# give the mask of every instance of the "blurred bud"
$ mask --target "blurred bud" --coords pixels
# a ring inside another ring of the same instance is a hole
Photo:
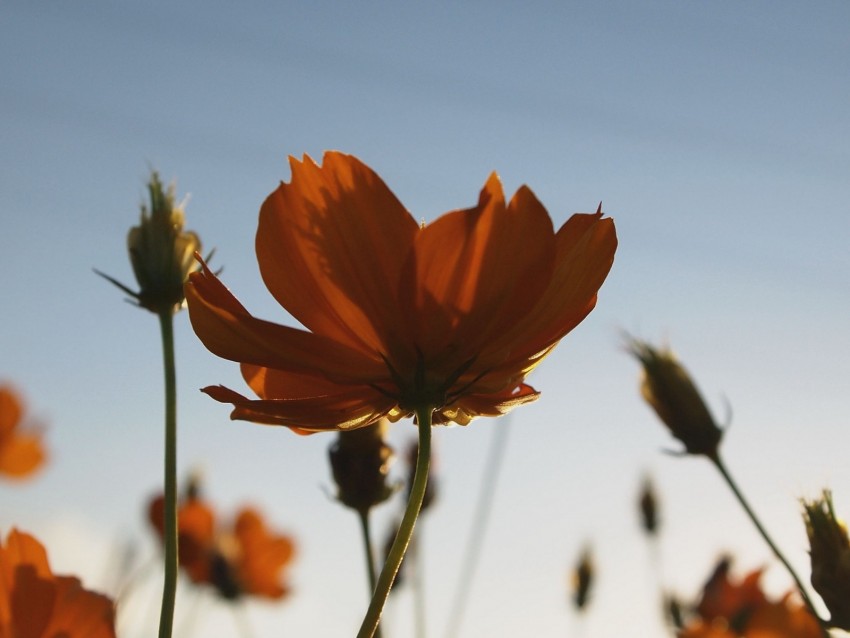
[[[811,583],[823,600],[831,614],[830,625],[846,630],[850,630],[850,546],[846,525],[835,514],[830,491],[824,489],[822,498],[803,503],[805,524],[810,545],[811,571]]]
[[[582,552],[579,561],[572,574],[573,602],[577,610],[583,610],[588,603],[590,590],[593,583],[595,573],[589,548],[585,548]]]
[[[330,447],[329,454],[333,476],[338,488],[338,501],[364,515],[372,507],[386,500],[394,491],[387,481],[389,471],[393,458],[392,448],[385,443],[384,437],[389,424],[388,419],[382,419],[371,426],[339,432],[336,442]]]
[[[175,203],[175,188],[173,184],[164,189],[158,175],[154,170],[149,183],[150,209],[142,204],[140,224],[130,229],[127,239],[128,249],[132,267],[140,288],[139,292],[135,292],[111,277],[97,271],[102,276],[134,298],[138,305],[155,313],[176,312],[182,307],[184,300],[183,286],[189,273],[198,268],[193,254],[201,250],[200,240],[194,232],[183,230],[184,222],[183,203]]]
[[[630,339],[628,345],[629,350],[643,366],[643,377],[641,385],[641,393],[673,435],[684,444],[687,453],[715,457],[723,434],[714,421],[698,390],[686,370],[669,350],[658,350],[646,343],[635,339]]]
[[[643,483],[639,499],[639,507],[642,527],[648,535],[653,536],[656,534],[658,527],[658,502],[655,489],[653,484],[649,477],[645,477]]]
[[[664,600],[663,614],[674,629],[679,630],[684,627],[684,622],[682,604],[675,595],[665,595]]]

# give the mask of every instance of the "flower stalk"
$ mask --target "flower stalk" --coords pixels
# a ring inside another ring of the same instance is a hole
[[[801,580],[790,563],[772,539],[739,488],[720,457],[719,452],[706,456],[717,469],[752,522],[775,556],[783,565],[793,580],[801,597],[809,611],[819,624],[823,638],[829,638],[829,634],[823,620],[818,613]]]
[[[367,566],[367,572],[369,584],[369,591],[374,592],[377,585],[377,576],[375,566],[375,559],[371,541],[371,531],[368,511],[359,511],[358,516],[360,522],[362,537],[364,545],[364,550]]]
[[[419,446],[413,483],[410,492],[408,503],[396,536],[379,577],[370,604],[356,638],[373,638],[376,634],[383,608],[400,566],[411,540],[416,522],[425,496],[430,463],[432,415],[434,407],[428,405],[416,407],[415,411],[419,437]]]
[[[177,507],[176,466],[176,432],[177,428],[176,409],[176,371],[174,351],[173,310],[169,308],[159,312],[163,349],[163,357],[165,388],[164,493],[165,504],[164,519],[164,568],[165,574],[160,619],[159,638],[170,638],[172,634],[178,571],[178,530]]]

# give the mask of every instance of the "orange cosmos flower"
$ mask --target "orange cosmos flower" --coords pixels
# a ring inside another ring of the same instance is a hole
[[[260,400],[251,400],[221,385],[203,389],[215,399],[235,405],[231,418],[287,426],[302,432],[362,427],[386,416],[394,421],[411,414],[417,407],[434,408],[433,423],[469,423],[475,416],[496,416],[539,396],[523,379],[593,308],[598,291],[612,264],[617,242],[613,221],[597,213],[573,215],[556,233],[544,207],[525,185],[507,203],[496,173],[486,181],[476,206],[448,213],[422,228],[375,173],[353,156],[328,151],[319,166],[310,158],[290,159],[292,178],[268,196],[261,209],[256,247],[261,274],[272,295],[306,330],[274,324],[251,316],[208,268],[191,275],[186,291],[193,328],[207,348],[220,357],[241,362],[243,376]]]
[[[678,634],[680,638],[819,638],[822,634],[818,623],[805,606],[795,602],[787,595],[776,601],[768,600],[761,588],[760,581],[762,570],[752,571],[737,583],[729,577],[730,559],[722,559],[705,585],[700,603],[695,610],[698,616]]]
[[[23,404],[19,396],[8,386],[0,386],[0,474],[17,479],[27,477],[38,469],[45,461],[46,455],[41,438],[41,433],[33,427],[23,428]]]
[[[51,572],[44,547],[31,535],[13,529],[7,537],[5,546],[0,547],[0,635],[4,638],[115,638],[113,603],[108,597],[85,590],[77,578],[68,576],[56,576]]]
[[[258,512],[251,508],[243,508],[238,514],[232,529],[217,528],[215,514],[211,507],[191,491],[178,508],[179,564],[194,583],[211,585],[222,598],[233,600],[246,594],[271,599],[282,599],[290,589],[280,581],[282,570],[294,557],[294,543],[290,537],[271,532]],[[160,495],[151,501],[148,512],[150,521],[162,540],[163,528],[164,498]]]

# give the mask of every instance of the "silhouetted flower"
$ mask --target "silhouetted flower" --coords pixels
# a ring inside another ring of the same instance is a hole
[[[13,529],[7,536],[5,545],[0,548],[0,637],[5,638],[115,638],[113,602],[107,597],[84,589],[77,578],[69,576],[57,576],[52,573],[44,547],[33,536]]]
[[[722,431],[716,424],[689,374],[669,350],[659,350],[644,342],[634,339],[629,339],[628,346],[630,352],[639,360],[643,367],[643,379],[641,385],[641,391],[644,398],[675,437],[683,443],[688,453],[712,457],[716,455],[722,436]]]
[[[829,625],[850,631],[850,544],[846,525],[835,514],[830,491],[824,490],[822,498],[803,502],[805,523],[810,545],[811,572],[811,583],[823,600],[831,614]]]
[[[191,275],[186,291],[193,327],[204,344],[216,355],[242,363],[242,375],[261,400],[252,400],[221,386],[204,388],[215,400],[235,404],[232,418],[291,427],[303,432],[363,427],[385,416],[394,422],[421,408],[433,409],[434,423],[468,423],[476,416],[497,416],[539,396],[523,379],[594,308],[597,292],[612,265],[616,242],[613,221],[596,214],[574,215],[555,233],[548,213],[526,186],[507,204],[497,175],[489,177],[475,207],[451,212],[421,227],[373,171],[352,156],[328,151],[320,167],[309,158],[290,160],[293,178],[271,194],[261,208],[256,246],[261,275],[273,296],[306,330],[274,324],[252,317],[207,267]]]
[[[184,283],[189,274],[198,267],[193,255],[201,249],[200,240],[194,232],[184,230],[184,204],[175,202],[175,188],[173,184],[164,190],[157,173],[153,171],[148,187],[150,199],[150,209],[142,205],[140,225],[130,229],[127,239],[128,249],[132,267],[140,289],[137,293],[110,276],[95,271],[129,295],[142,307],[156,313],[178,311],[184,303]]]
[[[9,385],[0,385],[0,475],[17,479],[28,477],[42,466],[47,458],[40,430],[25,423],[23,402],[18,394]]]

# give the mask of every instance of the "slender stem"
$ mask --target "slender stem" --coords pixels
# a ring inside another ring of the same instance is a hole
[[[466,542],[463,565],[456,588],[445,636],[449,638],[453,638],[459,633],[467,600],[472,589],[472,582],[476,573],[481,551],[484,545],[483,541],[496,489],[497,479],[501,468],[508,435],[511,416],[507,416],[495,429],[491,438],[489,450],[472,525]]]
[[[357,511],[360,520],[363,543],[367,566],[367,570],[369,582],[369,592],[375,592],[377,578],[375,568],[375,560],[371,540],[370,524],[368,510]]]
[[[420,535],[412,539],[408,553],[408,559],[412,564],[412,586],[414,598],[415,638],[423,638],[427,635],[426,626],[425,600],[424,581],[424,564],[421,553],[421,523],[420,525]]]
[[[805,587],[793,568],[774,542],[745,498],[720,457],[718,453],[708,457],[721,474],[746,513],[774,554],[784,566],[794,581],[800,594],[813,617],[817,620],[824,638],[829,638],[829,634],[823,620],[819,615],[806,591]]]
[[[176,378],[174,348],[173,315],[172,310],[161,310],[159,316],[162,336],[165,386],[165,431],[164,496],[165,502],[164,523],[165,573],[159,631],[159,638],[171,638],[172,634],[178,571],[178,546],[176,475]]]
[[[370,594],[375,592],[377,584],[377,578],[375,566],[375,560],[371,538],[369,515],[369,509],[358,510],[358,515],[361,525],[361,529],[365,555],[367,564],[367,571],[369,582],[369,590]],[[375,631],[374,638],[380,638],[380,626]]]
[[[433,408],[429,406],[421,406],[415,410],[419,434],[419,445],[414,478],[407,506],[396,536],[380,575],[373,596],[358,634],[356,638],[373,638],[379,624],[383,608],[413,533],[414,527],[424,499],[427,482],[430,459],[431,429]]]

